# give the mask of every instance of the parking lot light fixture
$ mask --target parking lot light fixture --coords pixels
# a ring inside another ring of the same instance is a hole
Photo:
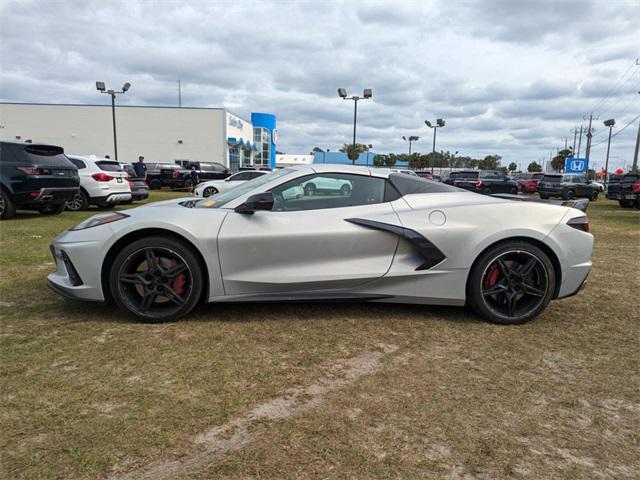
[[[345,100],[349,99],[354,101],[354,109],[353,132],[353,151],[352,155],[355,155],[356,145],[356,133],[357,111],[357,104],[359,100],[372,98],[372,89],[368,88],[364,89],[362,97],[356,95],[349,97],[347,95],[346,89],[341,87],[337,89],[339,97]],[[355,158],[352,158],[352,164],[355,164]]]
[[[609,127],[609,132],[606,157],[605,166],[604,185],[604,189],[606,192],[608,181],[608,167],[610,148],[612,132],[612,129],[615,124],[615,119],[608,119],[603,122],[604,126]]]
[[[408,138],[404,136],[401,138],[409,143],[409,155],[411,155],[412,149],[412,142],[418,141],[420,137],[416,136],[409,136]]]
[[[438,118],[435,123],[435,125],[430,122],[429,120],[425,120],[425,123],[428,127],[433,129],[433,143],[432,152],[435,157],[436,138],[436,133],[438,128],[443,128],[446,124],[445,120],[441,118]],[[440,165],[440,173],[442,170],[442,165]]]
[[[99,92],[108,94],[111,96],[112,112],[113,133],[114,143],[114,153],[115,161],[118,161],[117,140],[116,115],[115,112],[115,99],[118,94],[123,94],[129,90],[132,84],[128,82],[125,83],[120,91],[110,90],[112,89],[107,90],[106,87],[105,82],[97,81],[96,84],[96,88]]]

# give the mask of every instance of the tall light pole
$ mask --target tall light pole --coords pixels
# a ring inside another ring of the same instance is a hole
[[[434,158],[434,162],[435,160],[435,156],[436,136],[437,128],[440,128],[445,126],[446,122],[442,118],[438,118],[435,123],[435,125],[433,125],[430,121],[426,120],[425,119],[425,124],[430,128],[432,128],[434,133],[433,136],[433,146],[432,151]],[[440,164],[440,174],[442,170],[442,167]]]
[[[411,150],[412,142],[420,140],[418,136],[409,136],[408,138],[404,136],[402,136],[402,138],[403,140],[408,142],[409,144],[409,155],[411,155]]]
[[[351,158],[353,165],[357,157],[355,157],[356,147],[356,133],[357,111],[357,104],[359,100],[364,99],[368,99],[372,98],[372,89],[364,89],[362,97],[355,95],[347,98],[347,93],[345,88],[338,88],[338,93],[339,97],[345,100],[349,99],[354,101],[354,110],[353,133],[353,150],[352,154],[355,158]]]
[[[121,91],[110,90],[106,90],[105,83],[101,81],[96,81],[96,89],[102,93],[108,94],[111,96],[112,112],[113,131],[114,145],[114,150],[115,160],[118,161],[117,139],[116,117],[115,112],[115,103],[116,95],[123,94],[127,92],[132,85],[128,82],[124,84]]]
[[[372,144],[367,144],[369,145],[365,145],[366,153],[366,166],[368,166],[369,157],[369,153],[372,148],[373,148]]]
[[[607,190],[608,176],[608,167],[610,148],[612,129],[615,124],[615,119],[609,119],[603,122],[605,127],[609,127],[609,132],[607,149],[605,167],[604,189]]]

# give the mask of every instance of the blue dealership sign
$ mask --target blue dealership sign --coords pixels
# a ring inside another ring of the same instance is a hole
[[[575,173],[577,174],[582,173],[586,173],[588,169],[588,160],[584,158],[576,158],[570,157],[565,159],[565,173]]]

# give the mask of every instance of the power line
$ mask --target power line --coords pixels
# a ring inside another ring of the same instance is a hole
[[[622,128],[612,135],[611,139],[612,138],[616,137],[617,135],[621,133],[638,119],[640,118],[640,114],[639,114],[629,122]],[[607,140],[604,140],[600,142],[592,146],[597,146],[599,145],[607,142]]]
[[[618,78],[618,79],[610,89],[605,97],[596,103],[595,107],[592,107],[591,112],[592,112],[599,108],[614,92],[619,86],[620,83],[632,69],[636,64],[636,58],[634,60],[622,76]]]

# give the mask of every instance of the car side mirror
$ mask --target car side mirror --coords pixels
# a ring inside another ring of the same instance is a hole
[[[272,210],[274,203],[274,197],[272,192],[263,192],[251,196],[243,203],[235,208],[235,212],[240,213],[248,214],[252,214],[256,211],[260,210],[264,210],[268,211]]]

